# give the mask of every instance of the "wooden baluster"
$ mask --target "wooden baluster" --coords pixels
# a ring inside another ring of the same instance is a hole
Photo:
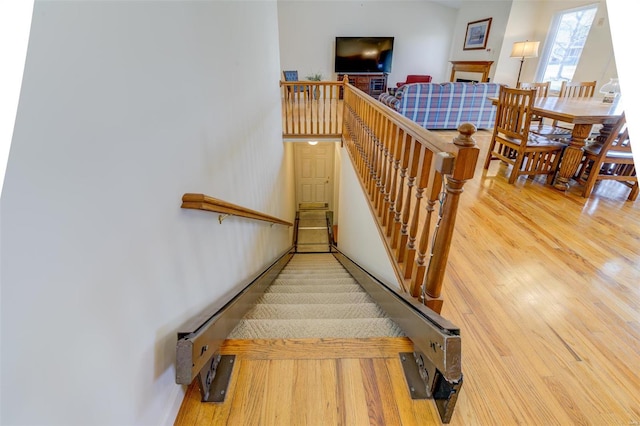
[[[390,194],[389,210],[387,213],[387,229],[386,236],[391,237],[394,222],[394,218],[396,206],[396,202],[398,193],[398,178],[400,174],[400,165],[406,134],[404,130],[399,128],[396,138],[395,148],[393,152],[393,168],[391,184],[389,192]]]
[[[283,107],[284,115],[283,134],[290,134],[291,132],[289,127],[290,119],[290,101],[288,97],[288,88],[285,84],[283,87],[283,100],[284,98]]]
[[[318,125],[318,103],[315,98],[315,90],[317,89],[317,85],[314,84],[309,86],[310,96],[308,101],[310,113],[310,131],[312,134],[316,134],[319,132]]]
[[[333,116],[332,112],[333,108],[332,100],[333,98],[333,86],[325,85],[323,88],[323,116],[324,124],[323,129],[325,134],[335,133],[333,130]]]
[[[338,103],[337,100],[340,86],[331,86],[331,112],[332,110],[331,118],[332,116],[331,122],[334,123],[332,129],[333,133],[338,133],[339,127],[338,128],[339,121],[338,117],[339,117]]]
[[[367,129],[368,116],[369,112],[366,108],[366,106],[362,105],[361,112],[362,121],[361,124],[361,134],[363,142],[364,154],[364,158],[366,166],[366,170],[364,172],[365,191],[368,197],[370,197],[371,191],[370,191],[372,176],[372,156],[373,152],[372,145],[372,141],[369,133]],[[359,101],[362,104],[360,98]]]
[[[380,219],[380,208],[384,195],[384,190],[386,175],[386,167],[388,154],[386,145],[387,143],[385,132],[386,127],[385,124],[384,117],[381,117],[379,128],[380,155],[378,165],[378,183],[375,202],[372,207]]]
[[[313,121],[312,123],[313,116],[312,112],[313,102],[312,103],[313,96],[311,92],[313,87],[307,85],[306,90],[302,91],[305,93],[305,101],[304,103],[305,107],[304,111],[305,115],[304,124],[305,122],[305,133],[309,134],[313,134]]]
[[[424,279],[427,266],[425,262],[425,258],[429,244],[429,238],[431,235],[431,224],[433,215],[434,207],[439,198],[439,195],[442,189],[442,175],[436,172],[433,176],[430,187],[430,194],[427,201],[426,212],[426,216],[424,221],[420,239],[418,246],[414,270],[411,279],[410,294],[414,297],[419,297],[422,284]]]
[[[369,198],[372,202],[375,198],[376,187],[378,178],[377,172],[377,168],[379,141],[377,137],[374,133],[374,128],[376,120],[375,111],[368,106],[367,108],[368,114],[367,128],[366,128],[370,141],[370,170],[369,193]]]
[[[369,119],[367,123],[367,130],[371,143],[371,167],[370,171],[371,177],[369,188],[369,197],[373,204],[377,187],[378,179],[378,174],[377,165],[379,157],[379,148],[380,142],[374,131],[376,123],[376,115],[374,110],[369,105],[368,107]]]
[[[318,93],[317,105],[318,115],[317,119],[318,121],[318,133],[326,134],[325,115],[324,103],[325,95],[325,85],[319,82],[316,87],[317,87]]]
[[[414,206],[406,251],[404,277],[408,279],[412,277],[413,270],[416,251],[415,242],[417,238],[420,219],[421,200],[423,197],[423,193],[429,182],[433,173],[432,167],[433,153],[427,149],[424,145],[420,145],[421,155],[420,165],[418,169],[416,191],[415,195],[416,201]]]
[[[370,190],[370,194],[371,206],[375,205],[380,176],[378,167],[380,156],[380,145],[379,134],[377,131],[378,115],[375,110],[371,109],[371,120],[369,128],[373,143],[372,179]]]
[[[394,249],[398,246],[398,240],[400,235],[401,223],[401,215],[403,203],[403,197],[405,189],[404,186],[405,179],[409,165],[409,161],[411,150],[411,145],[409,142],[409,135],[405,134],[403,135],[402,146],[402,158],[399,176],[400,176],[396,190],[397,195],[396,198],[394,212],[394,219],[391,237],[391,248]]]
[[[362,118],[358,114],[358,109],[357,100],[354,95],[350,92],[352,123],[353,128],[352,130],[354,134],[356,144],[354,145],[357,150],[357,169],[358,173],[362,176],[364,176],[363,172],[364,164],[364,152],[362,142],[363,144],[361,130],[362,132],[361,122]]]
[[[366,116],[368,112],[365,107],[360,98],[358,98],[358,102],[361,116],[360,114],[361,119],[359,122],[360,127],[359,128],[360,137],[362,142],[363,154],[363,163],[364,167],[363,172],[363,179],[365,183],[366,192],[368,197],[368,188],[370,184],[371,175],[370,156],[371,150],[370,145],[370,141],[366,129],[366,122],[367,118]]]
[[[408,226],[411,210],[412,192],[417,175],[417,171],[420,159],[420,148],[421,144],[412,138],[411,141],[412,149],[412,153],[407,183],[407,187],[405,200],[405,206],[403,207],[401,233],[400,241],[398,249],[397,258],[399,263],[404,262],[406,251],[406,247],[408,240]]]
[[[297,111],[297,132],[300,134],[306,131],[306,124],[304,121],[302,108],[303,104],[301,98],[302,91],[294,92],[295,104]]]
[[[376,170],[378,140],[374,135],[372,127],[375,120],[375,116],[371,108],[367,108],[367,119],[365,128],[369,142],[369,179],[367,187],[368,196],[371,201],[375,198],[375,188],[377,179]]]
[[[389,146],[390,146],[389,131],[391,123],[381,114],[381,122],[380,129],[382,150],[382,154],[380,168],[380,185],[378,193],[378,198],[375,207],[378,217],[384,221],[383,211],[384,201],[387,196],[386,190],[387,186],[388,170]]]
[[[375,212],[377,212],[377,206],[378,206],[382,189],[384,173],[384,153],[385,149],[384,144],[384,140],[383,125],[384,125],[382,113],[379,111],[375,111],[374,114],[375,118],[375,122],[373,127],[373,131],[376,142],[376,152],[375,175],[376,179],[375,186],[375,197],[374,195],[372,206]]]
[[[389,213],[392,209],[391,204],[391,198],[393,194],[393,186],[394,172],[395,158],[394,157],[398,143],[399,132],[397,126],[393,123],[389,122],[389,133],[388,141],[389,139],[387,154],[387,176],[385,180],[385,190],[384,201],[381,207],[380,215],[382,216],[382,225],[387,228],[389,224]]]
[[[363,172],[364,164],[364,154],[362,146],[361,124],[360,119],[357,114],[357,105],[355,102],[351,102],[354,98],[349,90],[349,99],[350,111],[349,109],[352,136],[354,140],[353,151],[354,158],[356,162],[356,171],[362,176],[364,176]],[[345,90],[345,96],[347,96],[347,92]]]
[[[442,218],[431,248],[432,257],[429,262],[425,286],[425,305],[439,313],[442,306],[442,301],[440,297],[443,279],[451,243],[456,218],[460,195],[463,191],[464,183],[473,177],[479,151],[471,135],[476,132],[476,127],[469,122],[458,126],[459,135],[454,140],[454,144],[461,147],[456,156],[452,173],[445,178],[445,197],[442,207]]]

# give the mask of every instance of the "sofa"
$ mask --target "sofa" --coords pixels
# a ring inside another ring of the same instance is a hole
[[[496,108],[488,98],[498,96],[500,84],[496,83],[488,83],[444,82],[446,83],[417,83],[407,84],[398,89],[394,95],[383,93],[379,95],[378,100],[384,104],[427,129],[456,129],[461,124],[467,122],[473,123],[479,129],[485,129],[492,128],[495,120]]]

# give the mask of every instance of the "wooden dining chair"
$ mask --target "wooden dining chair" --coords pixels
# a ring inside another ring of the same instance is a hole
[[[491,141],[484,164],[484,170],[488,169],[492,160],[499,159],[512,166],[508,179],[509,184],[513,184],[520,175],[528,175],[532,177],[536,175],[547,175],[547,184],[551,184],[565,145],[542,136],[530,133],[532,114],[532,108],[536,93],[536,89],[520,89],[501,86],[498,98],[496,117]]]
[[[616,180],[632,188],[627,199],[635,202],[639,193],[638,180],[633,157],[625,115],[623,115],[614,126],[606,140],[601,144],[595,143],[585,146],[583,160],[578,172],[578,181],[584,185],[582,196],[586,198],[589,197],[596,183],[602,180]]]
[[[590,98],[594,96],[596,85],[596,81],[573,82],[562,81],[560,90],[558,96],[566,98]],[[538,134],[549,137],[559,141],[565,141],[571,138],[572,128],[566,124],[561,124],[556,120],[554,120],[551,125],[542,126],[532,129],[532,131]]]
[[[550,87],[550,81],[545,82],[518,82],[517,88],[524,89],[536,89],[536,98],[547,97],[549,93]],[[542,116],[533,115],[531,120],[532,126],[531,131],[539,133],[543,131],[543,127],[544,125]]]
[[[516,88],[525,89],[536,89],[536,97],[547,97],[549,93],[550,87],[550,82],[548,81],[546,82],[519,82]]]

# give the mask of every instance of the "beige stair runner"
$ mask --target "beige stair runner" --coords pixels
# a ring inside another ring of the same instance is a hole
[[[399,337],[404,335],[401,329],[389,318],[335,258],[330,253],[305,253],[294,255],[290,261],[256,304],[241,321],[227,338],[232,339],[314,338],[346,338]]]

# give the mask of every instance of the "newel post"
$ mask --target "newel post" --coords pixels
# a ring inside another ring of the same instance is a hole
[[[466,181],[473,178],[479,153],[479,149],[472,136],[477,130],[476,126],[470,123],[463,123],[458,128],[459,135],[454,138],[453,143],[459,147],[457,154],[453,159],[453,166],[449,163],[445,155],[440,163],[440,171],[444,176],[445,186],[444,190],[445,194],[438,225],[434,231],[436,233],[431,251],[431,257],[427,271],[424,287],[425,298],[424,303],[433,310],[439,313],[442,307],[441,290],[454,228],[460,196],[463,191],[463,187]]]

